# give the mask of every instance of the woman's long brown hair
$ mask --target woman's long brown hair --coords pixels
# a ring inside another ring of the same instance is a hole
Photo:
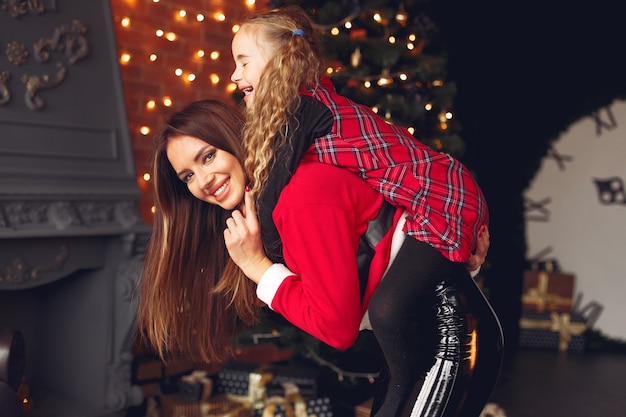
[[[255,293],[255,286],[230,260],[224,241],[225,222],[232,212],[199,200],[192,195],[185,184],[178,178],[167,158],[166,149],[169,139],[181,135],[194,136],[243,160],[243,149],[241,141],[242,115],[238,109],[215,100],[203,100],[192,103],[171,116],[155,144],[152,171],[156,208],[151,236],[146,253],[139,294],[138,324],[141,338],[164,359],[172,355],[184,354],[198,360],[211,361],[223,360],[232,355],[232,338],[242,324],[252,325],[259,317],[260,309]]]

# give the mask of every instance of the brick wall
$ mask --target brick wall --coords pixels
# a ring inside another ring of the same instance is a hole
[[[159,0],[110,0],[113,16],[130,132],[134,151],[137,179],[142,195],[140,210],[145,222],[151,225],[152,219],[151,210],[153,203],[152,187],[149,181],[144,180],[144,173],[149,172],[152,142],[170,112],[192,101],[204,98],[214,98],[233,102],[232,94],[229,90],[230,76],[234,67],[230,46],[233,33],[232,28],[250,11],[266,8],[269,1],[261,0],[250,6],[248,0]],[[172,99],[172,106],[166,106],[162,101],[168,97]],[[165,37],[171,32],[177,37],[172,41]],[[204,21],[198,21],[196,16],[200,13],[204,16]],[[204,57],[197,57],[198,50],[204,50]],[[189,81],[188,74],[195,74],[195,81]],[[220,55],[215,60],[211,56],[212,51]],[[181,77],[174,73],[179,67],[182,71]],[[157,36],[156,31],[160,29],[164,32],[163,36]],[[186,10],[186,16],[180,16],[180,10]],[[151,101],[155,102],[153,108],[147,107]],[[222,21],[217,17],[220,12],[224,17]],[[123,55],[130,59],[126,62],[122,60]],[[150,60],[153,53],[157,60]],[[219,76],[219,81],[211,79]]]

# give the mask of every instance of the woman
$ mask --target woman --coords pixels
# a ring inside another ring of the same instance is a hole
[[[241,204],[246,183],[242,164],[241,127],[243,120],[239,110],[215,100],[205,100],[193,103],[171,116],[156,142],[152,170],[156,210],[154,216],[152,234],[146,254],[140,289],[138,323],[141,333],[162,357],[183,353],[197,359],[211,361],[229,358],[231,354],[231,340],[242,324],[253,324],[258,317],[260,305],[255,295],[255,287],[229,259],[223,237],[226,219],[230,217],[232,210]],[[198,171],[196,176],[192,170],[178,171],[172,168],[168,153],[171,144],[197,144],[201,145],[192,148],[200,153],[194,156]]]
[[[147,252],[140,294],[139,325],[144,335],[163,357],[169,354],[185,353],[207,360],[223,359],[230,356],[230,339],[241,323],[253,324],[261,306],[255,296],[256,283],[238,274],[228,261],[223,234],[235,245],[253,245],[257,257],[244,254],[242,262],[234,250],[234,257],[246,271],[265,262],[254,210],[240,161],[240,114],[219,102],[209,100],[192,104],[171,117],[157,143],[153,166],[156,203],[154,230]],[[392,326],[383,323],[381,310],[400,313],[398,324],[406,320],[421,322],[412,333],[422,340],[410,341],[411,361],[403,362],[402,367],[410,369],[409,375],[423,374],[431,362],[444,359],[454,351],[474,358],[463,363],[478,371],[471,373],[463,366],[457,366],[452,381],[465,390],[469,385],[458,384],[460,375],[476,383],[486,354],[482,331],[487,305],[465,269],[455,273],[468,279],[452,286],[434,285],[419,298],[411,287],[416,282],[404,263],[414,265],[412,249],[403,249],[396,255],[398,240],[403,240],[401,210],[393,211],[393,224],[374,247],[375,251],[368,274],[366,295],[362,297],[356,259],[360,240],[382,210],[383,198],[359,178],[346,170],[312,161],[299,164],[287,186],[280,193],[276,215],[278,232],[284,247],[285,265],[272,265],[271,269],[281,274],[293,268],[275,289],[271,279],[259,284],[259,289],[275,295],[268,305],[280,311],[280,305],[302,304],[301,321],[287,314],[288,319],[335,347],[344,348],[352,343],[360,328],[368,328],[365,312],[375,306],[372,324],[375,329],[393,329],[395,318],[389,317]],[[436,333],[437,320],[458,323],[461,316],[467,319],[459,329],[443,326],[439,331],[451,332],[443,347],[433,343],[433,337],[423,338],[425,328]],[[233,241],[234,222],[243,222],[252,234],[237,242]],[[399,407],[407,398],[397,398],[397,389],[385,397],[384,390],[377,400]],[[396,309],[398,291],[410,297],[411,311]],[[487,386],[477,383],[470,386],[489,391],[492,378],[490,373]],[[473,340],[473,351],[463,351],[462,345]],[[469,395],[479,407],[484,395]],[[457,336],[458,330],[464,335],[469,328],[474,339]],[[239,205],[245,193],[247,205],[231,212]],[[379,282],[388,264],[390,268],[380,287]],[[403,286],[402,275],[406,269],[407,288]],[[443,308],[445,315],[438,320],[436,312]],[[492,353],[498,353],[498,345],[492,341]],[[400,385],[408,387],[416,381],[405,381]],[[293,222],[300,227],[284,227]],[[446,398],[455,398],[452,391]]]

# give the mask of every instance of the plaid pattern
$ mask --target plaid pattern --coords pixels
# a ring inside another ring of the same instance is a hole
[[[347,168],[366,180],[372,187],[384,195],[385,199],[395,206],[406,209],[408,214],[405,232],[416,239],[430,244],[451,261],[460,262],[467,261],[475,247],[478,227],[488,222],[488,210],[485,198],[481,190],[466,167],[449,155],[436,151],[415,139],[406,129],[389,124],[368,108],[337,94],[329,78],[322,77],[319,84],[313,88],[300,90],[302,95],[315,98],[328,107],[335,119],[331,133],[316,139],[313,147],[308,150],[304,158]]]

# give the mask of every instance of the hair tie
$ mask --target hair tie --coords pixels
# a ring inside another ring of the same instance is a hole
[[[300,36],[304,38],[305,38],[305,32],[301,29],[295,29],[292,33],[292,37],[295,36]]]

